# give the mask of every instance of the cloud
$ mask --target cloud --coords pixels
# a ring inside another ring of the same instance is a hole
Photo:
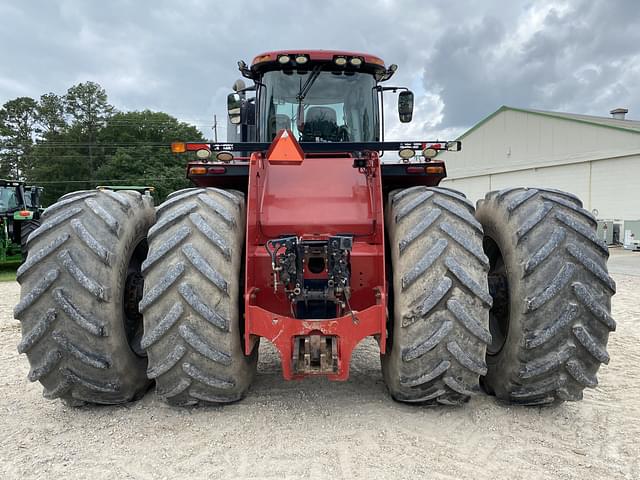
[[[574,1],[570,2],[536,2],[514,18],[486,16],[455,27],[438,41],[429,59],[430,63],[445,66],[423,76],[425,90],[439,93],[444,105],[442,127],[470,125],[503,104],[606,116],[611,107],[624,106],[640,111],[640,93],[635,86],[639,84],[640,38],[640,11],[634,1],[608,2]]]
[[[236,60],[250,61],[258,52],[288,48],[324,48],[371,52],[400,67],[391,83],[410,86],[417,93],[414,123],[398,124],[394,96],[387,95],[387,139],[457,135],[503,104],[601,114],[618,105],[640,113],[640,64],[638,55],[640,12],[634,0],[612,2],[579,0],[535,2],[471,1],[368,0],[311,2],[276,0],[262,2],[183,0],[86,2],[81,0],[14,2],[0,0],[0,58],[4,59],[0,77],[0,104],[21,94],[35,97],[48,92],[64,93],[69,86],[89,79],[104,85],[112,102],[120,109],[158,109],[195,123],[208,135],[215,113],[224,122],[225,97],[238,74]]]

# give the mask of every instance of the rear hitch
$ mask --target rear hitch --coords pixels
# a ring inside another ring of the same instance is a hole
[[[291,310],[297,318],[332,318],[350,310],[349,299],[351,295],[350,276],[350,256],[353,245],[353,237],[348,235],[337,235],[324,240],[306,240],[293,236],[289,236],[268,240],[265,245],[271,261],[274,295],[282,288],[291,305]]]
[[[292,358],[292,368],[294,374],[330,374],[338,372],[338,347],[337,349],[338,338],[334,336],[326,336],[314,333],[307,336],[298,336],[294,337],[294,342]]]

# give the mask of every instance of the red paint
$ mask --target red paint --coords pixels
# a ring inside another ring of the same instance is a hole
[[[280,353],[284,378],[288,380],[301,378],[305,375],[293,374],[292,359],[294,337],[319,333],[338,337],[338,373],[326,375],[328,379],[343,381],[348,379],[351,354],[353,350],[361,340],[368,336],[380,336],[381,322],[386,316],[385,298],[381,297],[379,305],[375,305],[355,314],[355,319],[349,315],[329,320],[300,320],[286,316],[276,315],[260,307],[249,305],[246,313],[247,323],[252,335],[266,338],[274,344]],[[253,346],[253,338],[246,336],[246,347],[249,352]],[[381,349],[384,354],[384,338],[381,343]]]
[[[210,147],[208,143],[186,143],[186,151],[208,150],[210,149]]]
[[[291,361],[294,337],[314,332],[338,337],[339,371],[327,377],[336,380],[345,380],[348,376],[351,352],[360,340],[368,336],[375,336],[384,352],[386,329],[386,293],[382,193],[379,161],[376,154],[370,154],[370,176],[352,167],[353,157],[344,154],[330,157],[306,156],[300,151],[302,158],[292,165],[290,157],[299,146],[292,136],[285,137],[279,136],[269,150],[268,160],[259,153],[252,154],[249,169],[249,184],[247,202],[247,217],[245,287],[245,351],[250,352],[258,336],[273,342],[281,354],[284,378],[294,378]],[[292,318],[290,304],[282,291],[273,292],[271,262],[263,244],[268,240],[283,235],[294,235],[308,239],[325,239],[334,234],[355,234],[351,258],[351,279],[352,295],[350,303],[357,319],[355,324],[350,313],[338,318],[317,320]],[[284,142],[283,151],[279,149],[278,142]]]
[[[324,50],[283,50],[281,51],[275,51],[267,52],[257,55],[252,62],[252,67],[255,65],[266,61],[270,62],[277,61],[278,55],[289,55],[293,58],[295,55],[300,54],[308,55],[311,61],[329,61],[333,60],[334,56],[357,57],[363,58],[365,63],[374,64],[384,67],[384,61],[380,58],[376,56],[364,53],[344,51]]]

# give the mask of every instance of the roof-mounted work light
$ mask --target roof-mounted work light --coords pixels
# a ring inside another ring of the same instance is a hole
[[[334,56],[334,61],[335,65],[342,67],[344,67],[347,63],[348,62],[346,57],[342,56],[336,56],[335,58]]]
[[[438,152],[435,148],[427,147],[422,152],[423,156],[426,158],[430,159],[435,157],[438,153]]]
[[[409,148],[404,148],[399,151],[399,155],[404,161],[408,161],[409,160],[415,156],[415,152],[413,149]]]

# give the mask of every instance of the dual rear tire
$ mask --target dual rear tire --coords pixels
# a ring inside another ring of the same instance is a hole
[[[133,400],[144,394],[154,380],[160,396],[173,405],[191,405],[199,403],[228,403],[242,398],[251,383],[257,364],[257,346],[249,356],[244,356],[241,327],[242,303],[241,266],[244,241],[245,204],[242,193],[215,189],[191,189],[175,193],[155,211],[151,197],[132,191],[81,191],[66,195],[43,213],[43,225],[30,234],[28,256],[16,274],[21,286],[21,298],[13,314],[21,321],[23,335],[17,351],[27,354],[31,367],[28,378],[43,385],[45,398],[60,398],[74,407],[85,403],[116,404]]]
[[[596,373],[602,363],[608,363],[607,340],[616,325],[610,314],[615,285],[607,271],[608,247],[596,236],[596,220],[575,196],[555,190],[515,188],[490,193],[478,203],[477,212],[459,193],[439,188],[415,187],[390,193],[387,208],[387,228],[393,275],[393,309],[388,330],[387,352],[382,358],[384,377],[392,396],[398,401],[455,404],[466,401],[478,388],[478,380],[488,393],[512,404],[536,405],[581,399],[584,388],[597,386]]]

